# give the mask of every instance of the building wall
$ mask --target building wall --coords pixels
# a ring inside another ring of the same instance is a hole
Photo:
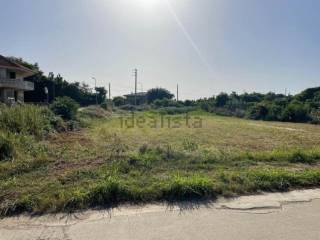
[[[1,102],[10,103],[9,98],[16,100],[23,101],[24,97],[24,92],[22,91],[15,91],[14,89],[2,88],[4,89],[0,89],[0,100]]]
[[[15,97],[14,93],[14,89],[6,89],[4,90],[6,99],[10,98],[14,98]]]
[[[137,96],[137,105],[142,105],[147,103],[147,98],[144,96]],[[126,104],[134,105],[135,103],[135,97],[133,96],[127,96],[126,99]]]
[[[0,68],[0,79],[5,79],[7,75],[7,70],[2,68]]]
[[[16,71],[8,69],[2,68],[0,68],[0,79],[10,79],[10,74],[11,72],[15,72],[16,74],[16,78],[20,79],[23,78],[23,75],[20,73]]]
[[[8,102],[8,98],[12,98],[16,100],[14,101],[19,101],[23,102],[24,100],[24,91],[20,90],[11,89],[5,88],[0,88],[0,101],[3,102]],[[15,72],[16,74],[16,79],[21,79],[22,77],[22,75],[15,71],[3,68],[0,68],[0,79],[10,79],[10,72]]]

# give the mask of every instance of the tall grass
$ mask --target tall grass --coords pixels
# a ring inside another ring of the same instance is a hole
[[[47,132],[51,130],[51,126],[50,119],[52,117],[52,113],[46,108],[33,105],[21,105],[12,107],[4,106],[0,106],[0,128],[8,132],[20,134],[33,135],[37,137],[41,137]]]

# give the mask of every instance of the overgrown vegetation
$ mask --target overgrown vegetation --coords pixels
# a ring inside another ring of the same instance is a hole
[[[8,107],[4,105],[0,107],[0,129],[11,133],[18,134],[32,135],[37,137],[41,137],[52,130],[52,126],[53,122],[58,121],[55,117],[52,112],[45,107],[40,107],[32,105],[20,105],[13,107]]]
[[[173,96],[169,91],[161,88],[153,89],[148,92],[148,105],[137,106],[125,105],[124,98],[115,98],[114,103],[122,109],[115,109],[114,114],[95,106],[78,109],[80,105],[94,104],[96,95],[86,85],[77,83],[69,84],[59,76],[51,74],[47,77],[40,73],[33,79],[36,83],[36,91],[30,100],[43,101],[43,88],[47,87],[57,98],[50,98],[51,106],[18,105],[10,108],[5,106],[0,106],[0,217],[24,212],[33,213],[43,213],[84,209],[95,207],[111,207],[121,203],[137,203],[155,201],[170,201],[214,199],[219,196],[231,196],[254,193],[261,191],[285,191],[297,188],[320,187],[320,126],[285,122],[320,122],[320,88],[308,89],[300,94],[292,96],[271,93],[265,94],[253,93],[249,94],[223,93],[208,99],[177,101],[172,100]],[[98,90],[98,103],[107,108],[104,103],[106,91],[102,88]],[[122,124],[126,117],[138,124]],[[272,120],[280,122],[255,122],[250,120]],[[250,119],[229,118],[218,115],[233,116]],[[195,119],[201,122],[198,126],[191,123]],[[140,111],[132,115],[127,111]],[[39,69],[36,64],[29,67]],[[148,119],[156,124],[148,124]],[[80,130],[79,125],[87,127]],[[76,129],[80,131],[67,131]]]
[[[80,122],[84,117],[88,123],[88,127],[77,132],[67,132],[57,133],[40,140],[29,134],[14,132],[2,133],[7,152],[0,162],[0,213],[4,216],[25,212],[34,213],[44,213],[62,211],[70,211],[95,207],[111,207],[121,203],[137,203],[155,201],[177,201],[195,199],[214,199],[219,196],[232,196],[267,191],[286,191],[291,189],[320,186],[320,148],[320,130],[317,126],[302,124],[262,122],[256,123],[252,121],[215,116],[204,112],[189,112],[190,117],[201,117],[204,122],[202,128],[196,129],[183,125],[176,129],[166,127],[154,129],[146,124],[138,128],[121,128],[119,116],[126,117],[127,112],[116,112],[114,116],[103,116],[96,118],[93,108],[80,110]],[[184,122],[184,115],[160,115],[155,111],[137,113],[136,117],[144,118],[151,117],[160,121],[162,117],[179,117]]]
[[[13,158],[14,152],[14,148],[13,144],[8,138],[8,136],[6,136],[3,134],[1,134],[0,137],[0,161],[9,160],[11,160]]]

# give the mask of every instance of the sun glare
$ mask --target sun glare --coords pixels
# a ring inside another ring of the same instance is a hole
[[[165,1],[163,0],[136,0],[143,8],[147,9],[151,9],[156,7],[162,2],[160,1]]]

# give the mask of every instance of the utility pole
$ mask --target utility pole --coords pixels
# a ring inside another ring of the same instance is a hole
[[[176,99],[178,103],[179,100],[179,85],[177,83],[177,94]]]
[[[136,69],[134,69],[135,83],[135,105],[137,105],[137,86],[138,74],[138,70]]]
[[[109,83],[109,101],[107,103],[107,108],[109,104],[110,107],[110,110],[113,111],[113,101],[111,101],[111,83]]]
[[[97,93],[96,88],[96,78],[94,77],[91,78],[95,80],[95,95],[96,101],[96,105],[98,105]]]

